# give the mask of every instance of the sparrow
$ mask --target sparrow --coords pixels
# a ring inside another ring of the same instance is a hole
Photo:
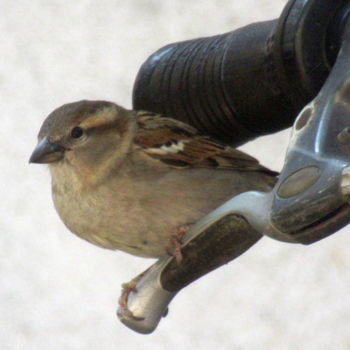
[[[68,229],[80,237],[100,247],[122,251],[141,257],[157,258],[169,253],[180,254],[181,238],[191,225],[233,196],[248,190],[269,191],[276,181],[276,173],[259,164],[255,158],[200,133],[197,129],[180,121],[150,112],[129,110],[111,102],[85,100],[63,105],[52,112],[44,121],[38,135],[38,143],[30,158],[31,163],[48,163],[52,181],[52,197],[57,212]]]

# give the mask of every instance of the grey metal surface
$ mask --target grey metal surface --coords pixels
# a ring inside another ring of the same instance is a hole
[[[124,314],[122,308],[118,310],[117,314],[122,323],[133,330],[140,333],[145,334],[151,333],[157,326],[160,320],[166,311],[169,304],[172,299],[176,294],[167,291],[162,288],[160,281],[160,274],[171,258],[165,257],[152,266],[150,270],[138,281],[136,291],[130,293],[128,300],[128,308],[134,317]]]

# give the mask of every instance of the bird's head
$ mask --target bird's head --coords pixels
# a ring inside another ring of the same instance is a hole
[[[114,158],[121,158],[122,154],[127,152],[131,141],[129,136],[132,125],[132,119],[129,111],[113,103],[104,101],[90,101],[84,100],[82,101],[66,104],[53,111],[45,120],[38,134],[38,143],[30,158],[30,163],[47,163],[54,166],[64,163],[77,169],[82,171],[104,166]]]

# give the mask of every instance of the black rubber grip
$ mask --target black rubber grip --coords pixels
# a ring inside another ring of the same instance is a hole
[[[160,49],[149,57],[141,67],[134,84],[133,101],[133,108],[152,111],[187,122],[206,134],[236,146],[261,135],[269,134],[290,127],[298,113],[318,92],[328,75],[338,50],[333,37],[340,33],[333,33],[330,40],[328,27],[331,20],[347,0],[290,0],[286,6],[281,16],[278,20],[255,23],[225,34],[170,44]]]

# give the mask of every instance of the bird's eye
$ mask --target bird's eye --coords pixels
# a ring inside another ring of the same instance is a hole
[[[83,134],[83,129],[80,127],[74,127],[71,131],[71,137],[76,139],[81,137]]]

